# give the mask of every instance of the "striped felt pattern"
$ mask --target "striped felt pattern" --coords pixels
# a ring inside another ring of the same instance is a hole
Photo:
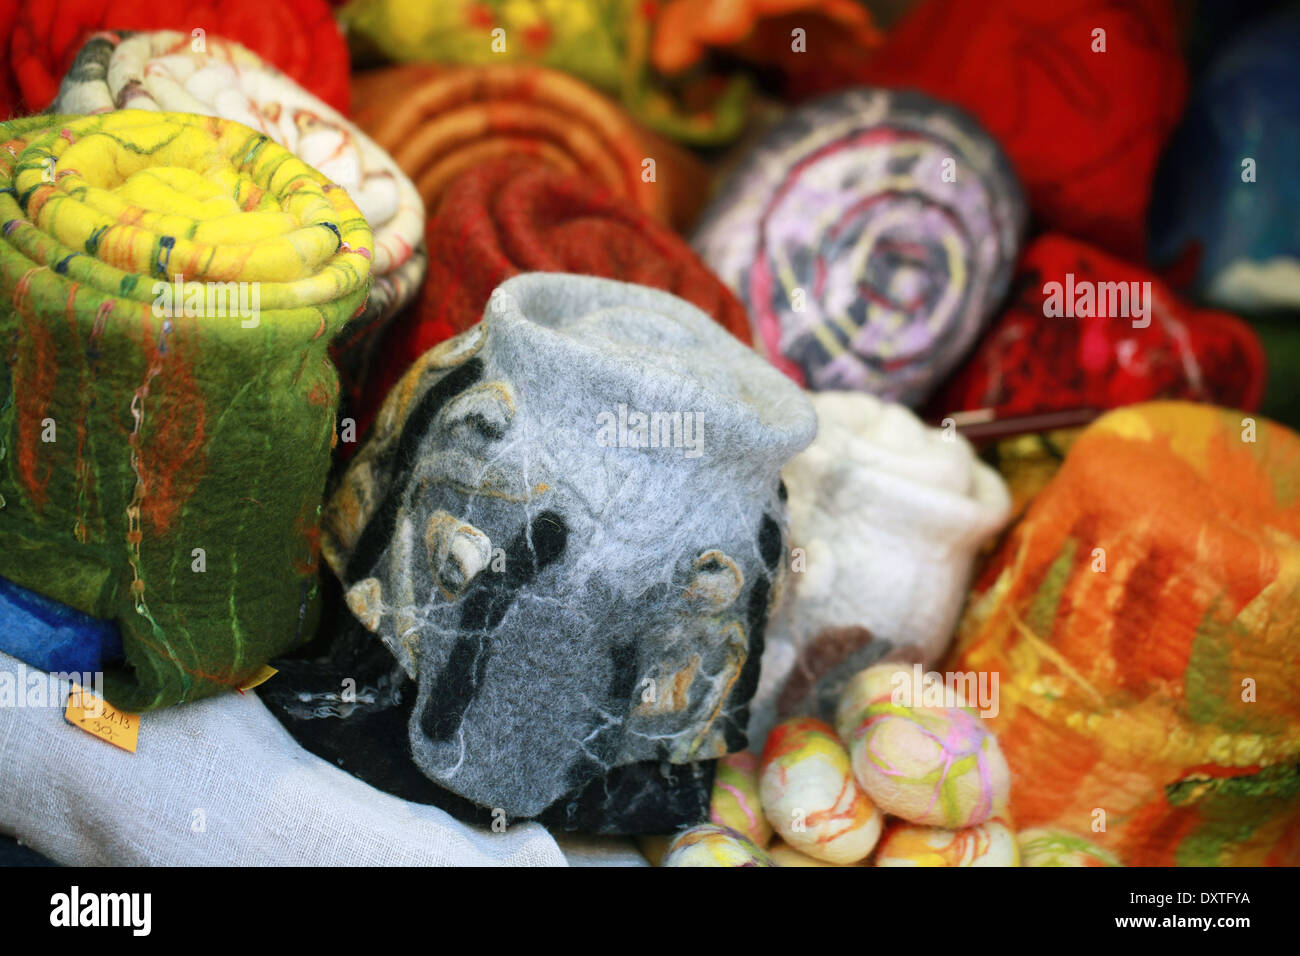
[[[316,593],[317,515],[332,443],[339,380],[326,352],[331,337],[364,306],[370,279],[372,233],[349,195],[261,133],[217,118],[127,110],[84,118],[40,116],[0,126],[0,337],[7,345],[0,384],[0,577],[122,627],[127,665],[105,675],[112,703],[136,711],[198,697],[244,683],[274,654],[308,631]],[[177,272],[192,285],[175,287]]]

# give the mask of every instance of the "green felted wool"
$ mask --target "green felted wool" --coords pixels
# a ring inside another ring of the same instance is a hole
[[[118,620],[127,661],[105,674],[106,696],[118,707],[141,712],[243,686],[274,655],[308,632],[315,613],[319,510],[333,437],[339,379],[326,351],[330,340],[364,305],[370,281],[371,231],[347,193],[265,136],[234,122],[192,115],[125,110],[88,117],[34,117],[0,125],[0,344],[0,576],[97,617]]]

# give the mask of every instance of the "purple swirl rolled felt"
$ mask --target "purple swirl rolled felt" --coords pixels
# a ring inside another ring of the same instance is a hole
[[[695,248],[746,304],[758,347],[785,373],[810,389],[855,389],[914,406],[923,401],[969,349],[1005,294],[1024,229],[1026,209],[1023,193],[1003,152],[975,120],[956,108],[916,92],[855,88],[814,101],[796,110],[772,129],[732,174],[704,216],[694,239]]]

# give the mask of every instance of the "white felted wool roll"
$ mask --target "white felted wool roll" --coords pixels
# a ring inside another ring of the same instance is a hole
[[[1009,493],[999,474],[978,460],[968,442],[957,433],[928,427],[906,408],[857,391],[809,393],[818,417],[817,440],[783,470],[791,518],[789,595],[772,615],[758,688],[751,707],[750,741],[761,742],[777,721],[806,712],[830,720],[841,685],[853,674],[883,657],[933,664],[947,647],[963,603],[974,558],[981,545],[1005,525],[1010,509]]]
[[[137,753],[130,754],[67,723],[62,715],[71,684],[55,679],[57,692],[47,692],[44,706],[0,706],[0,830],[64,865],[301,865],[305,866],[566,865],[559,846],[539,824],[514,822],[501,834],[463,825],[435,807],[402,801],[372,788],[300,748],[251,691],[241,695],[233,693],[142,715]],[[50,689],[50,677],[0,653],[0,682],[29,704],[40,703],[24,691],[36,683]]]

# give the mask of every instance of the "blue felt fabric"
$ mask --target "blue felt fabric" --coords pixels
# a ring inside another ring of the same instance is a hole
[[[109,664],[123,659],[123,647],[117,622],[95,618],[29,590],[0,576],[0,650],[35,668],[57,673],[102,671]]]
[[[1149,217],[1151,259],[1158,269],[1171,269],[1175,276],[1194,268],[1193,290],[1208,303],[1231,310],[1251,312],[1271,306],[1300,307],[1300,284],[1294,272],[1272,279],[1269,296],[1250,295],[1222,279],[1234,267],[1300,260],[1300,181],[1297,165],[1300,154],[1300,8],[1291,7],[1240,32],[1216,54],[1189,101],[1185,117],[1166,148],[1155,180]],[[1242,181],[1244,159],[1255,161],[1255,182]]]

